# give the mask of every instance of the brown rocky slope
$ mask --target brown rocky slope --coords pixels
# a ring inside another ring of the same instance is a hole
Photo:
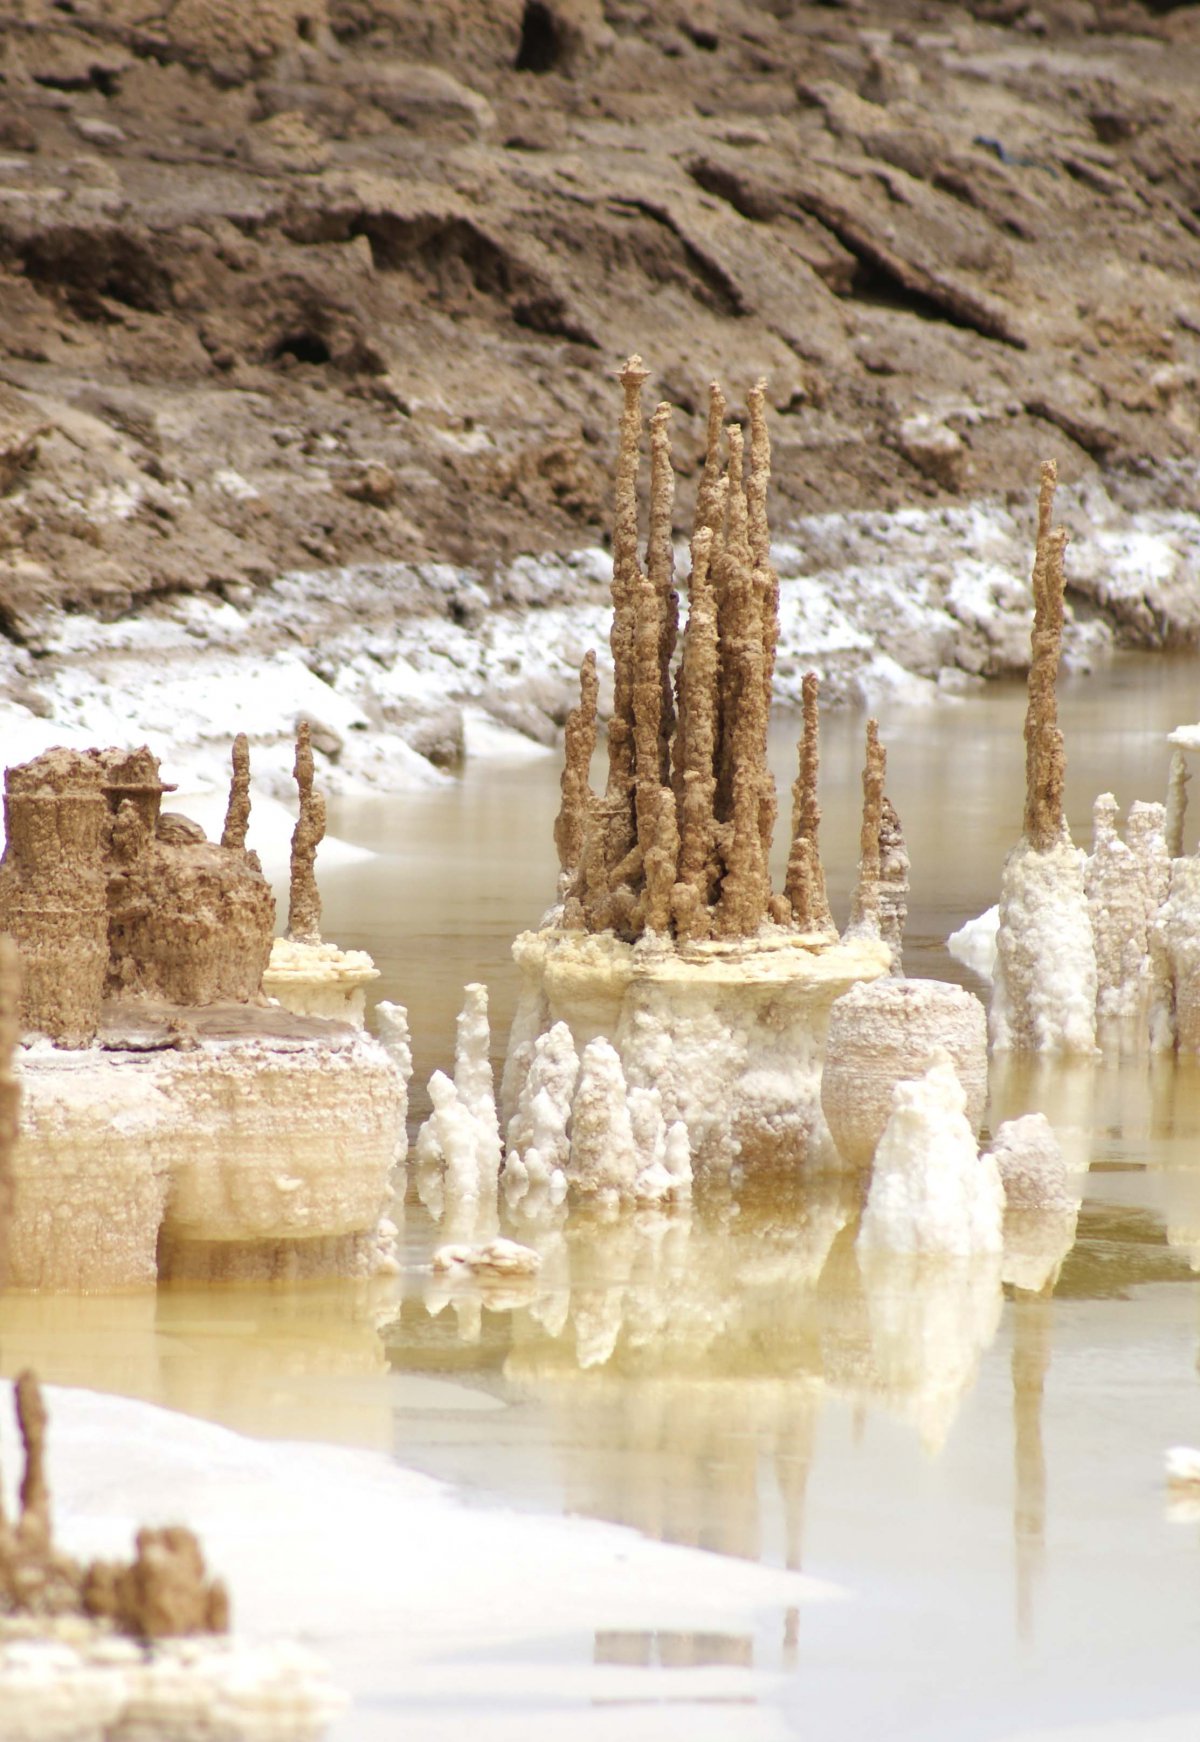
[[[800,513],[1032,487],[1038,457],[1055,452],[1066,482],[1100,468],[1157,501],[1192,508],[1200,413],[1200,7],[1079,0],[806,4],[784,0],[444,0],[11,0],[0,18],[0,626],[17,640],[57,607],[118,615],[146,594],[209,588],[240,604],[289,566],[437,557],[492,572],[516,552],[595,543],[605,523],[614,438],[614,367],[636,347],[653,367],[650,391],[674,402],[678,528],[688,527],[703,444],[707,376],[719,369],[738,405],[759,373],[770,381],[777,525]]]

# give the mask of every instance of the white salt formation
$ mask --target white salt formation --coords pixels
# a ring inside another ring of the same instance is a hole
[[[1062,806],[1065,761],[1057,714],[1055,688],[1062,641],[1065,531],[1051,526],[1056,471],[1053,461],[1042,464],[1033,588],[1035,609],[1026,722],[1026,797],[1024,834],[1006,861],[1002,876],[995,981],[990,1023],[992,1046],[1055,1053],[1091,1052],[1096,1038],[1097,971],[1091,921],[1084,881],[1084,856],[1071,842]]]
[[[1069,1166],[1052,1126],[1042,1113],[1032,1113],[1000,1124],[990,1152],[999,1170],[1005,1193],[1003,1280],[1011,1286],[1038,1293],[1055,1282],[1064,1260],[1074,1244],[1080,1203],[1078,1192],[1072,1191]]]
[[[818,842],[816,679],[804,680],[804,725],[784,889],[772,891],[768,863],[778,801],[767,763],[767,724],[778,633],[778,582],[771,565],[766,506],[770,461],[763,383],[750,393],[748,457],[740,424],[723,429],[726,403],[715,383],[711,389],[708,443],[692,538],[687,620],[681,635],[673,573],[669,407],[660,404],[651,420],[650,509],[644,567],[639,555],[637,485],[645,371],[636,357],[624,369],[613,535],[613,702],[607,737],[608,777],[603,796],[589,790],[588,769],[596,739],[598,689],[593,659],[583,661],[580,705],[567,724],[562,808],[554,831],[561,864],[561,905],[542,928],[513,945],[523,982],[506,1061],[503,1103],[507,1119],[516,1114],[539,1036],[561,1021],[581,1054],[600,1036],[612,1045],[630,1090],[657,1091],[665,1127],[683,1122],[695,1165],[715,1169],[781,1159],[794,1166],[820,1123],[817,1093],[828,1007],[849,985],[887,973],[898,960],[907,864],[899,823],[883,792],[884,755],[871,721],[864,786],[862,862],[850,934],[839,942],[826,899]],[[587,1137],[585,1174],[631,1186],[623,1132]],[[591,1078],[581,1091],[593,1118]]]
[[[504,1171],[504,1190],[510,1208],[528,1197],[531,1207],[547,1195],[552,1203],[565,1196],[570,1145],[568,1130],[580,1065],[569,1027],[560,1021],[538,1037],[514,1115],[508,1122]]]
[[[26,973],[21,1012],[31,1043],[22,1054],[23,1108],[8,1225],[12,1281],[24,1286],[90,1289],[152,1283],[158,1275],[206,1280],[368,1274],[395,1269],[394,1228],[388,1218],[395,1161],[403,1158],[408,1073],[351,1021],[344,994],[337,1001],[337,1019],[284,1012],[261,995],[274,904],[255,857],[244,845],[249,809],[248,749],[242,738],[234,746],[232,787],[221,845],[211,844],[189,819],[162,811],[157,762],[148,751],[53,752],[5,775],[8,845],[0,883],[0,916],[16,926]],[[303,947],[321,952],[313,861],[324,811],[309,781],[301,796],[300,847],[290,904],[309,940]]]
[[[433,1110],[418,1132],[413,1155],[420,1174],[436,1176],[423,1181],[422,1197],[435,1216],[441,1218],[441,1191],[449,1207],[493,1203],[502,1156],[490,1058],[487,988],[475,982],[465,987],[465,1002],[457,1021],[454,1080],[435,1070],[428,1085]]]
[[[974,1134],[980,1129],[988,1093],[987,1023],[983,1005],[971,993],[951,984],[925,980],[882,979],[854,986],[832,1004],[821,1084],[821,1106],[839,1154],[849,1167],[868,1166],[891,1115],[895,1084],[922,1075],[939,1049],[948,1053],[966,1095],[966,1115]]]
[[[276,937],[262,982],[264,992],[286,1009],[295,1013],[343,1021],[361,1029],[365,1022],[365,987],[380,974],[368,952],[359,950],[345,951],[328,942],[304,943],[288,938]]]
[[[618,1052],[601,1036],[583,1048],[572,1109],[570,1147],[566,1171],[569,1184],[578,1194],[608,1202],[658,1202],[691,1195],[691,1160],[686,1129],[679,1120],[665,1126],[658,1091],[641,1088],[628,1089]]]
[[[975,1135],[965,1115],[966,1096],[949,1055],[943,1051],[922,1078],[896,1084],[890,1117],[876,1151],[871,1186],[858,1237],[859,1249],[966,1257],[1003,1250],[1004,1193],[996,1161],[977,1151]]]

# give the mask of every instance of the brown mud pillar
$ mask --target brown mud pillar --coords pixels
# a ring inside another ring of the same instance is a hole
[[[326,810],[324,797],[313,790],[314,768],[309,721],[300,720],[297,730],[294,776],[299,792],[299,814],[291,842],[289,905],[287,936],[294,941],[307,944],[320,944],[321,901],[315,875],[315,860],[318,847],[325,834]]]

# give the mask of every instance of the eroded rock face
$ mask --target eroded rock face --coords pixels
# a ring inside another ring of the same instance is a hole
[[[86,1045],[94,1038],[104,996],[145,996],[185,1005],[248,1001],[258,996],[274,929],[274,900],[255,858],[242,847],[211,844],[191,820],[160,810],[164,790],[151,751],[53,749],[25,765],[9,769],[5,777],[6,850],[0,866],[0,926],[12,933],[20,951],[23,970],[21,1025],[70,1048]]]
[[[888,978],[854,986],[832,1005],[821,1084],[821,1106],[842,1160],[857,1168],[869,1165],[891,1115],[896,1084],[923,1076],[939,1048],[947,1052],[964,1090],[966,1119],[977,1134],[987,1101],[987,1023],[981,1001],[961,987],[942,982]]]

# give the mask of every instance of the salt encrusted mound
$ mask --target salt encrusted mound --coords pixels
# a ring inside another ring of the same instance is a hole
[[[436,1249],[431,1260],[434,1271],[452,1271],[457,1269],[497,1277],[522,1277],[536,1275],[541,1267],[541,1256],[532,1248],[506,1238],[499,1237],[483,1244],[446,1244]]]
[[[887,978],[855,985],[831,1007],[821,1083],[821,1106],[840,1155],[849,1166],[867,1166],[891,1116],[894,1086],[923,1073],[939,1048],[948,1053],[965,1092],[967,1118],[976,1134],[982,1122],[988,1092],[987,1025],[984,1007],[974,995],[950,983]]]
[[[330,942],[306,943],[278,936],[273,943],[268,964],[262,978],[263,991],[292,1013],[346,1021],[361,1029],[365,1021],[365,987],[380,974],[368,952],[359,950],[343,951]]]
[[[922,1078],[895,1085],[892,1113],[876,1151],[871,1186],[858,1237],[860,1249],[967,1257],[1003,1251],[1004,1192],[996,1162],[988,1155],[979,1155],[973,1131],[965,1116],[966,1096],[949,1055],[943,1051]]]
[[[406,1084],[382,1045],[344,1028],[319,1041],[258,1038],[141,1052],[65,1052],[43,1046],[23,1052],[21,1138],[14,1157],[14,1206],[10,1234],[11,1281],[23,1286],[102,1288],[153,1283],[160,1268],[203,1277],[349,1273],[390,1266],[388,1210],[394,1161],[403,1144]]]
[[[1084,882],[1085,855],[1066,836],[1044,850],[1023,839],[1007,856],[1002,877],[995,981],[989,1024],[994,1049],[1028,1049],[1049,1053],[1090,1053],[1096,1048],[1097,969],[1091,919]]]
[[[991,1150],[1003,1183],[1006,1204],[1009,1208],[1058,1210],[1076,1207],[1078,1200],[1069,1187],[1069,1169],[1052,1126],[1043,1113],[1036,1112],[1002,1123],[997,1129]]]
[[[1157,1050],[1169,1050],[1173,1046],[1188,1051],[1200,1050],[1200,857],[1194,856],[1172,860],[1169,892],[1151,929],[1153,997],[1151,1020],[1151,1046]]]

